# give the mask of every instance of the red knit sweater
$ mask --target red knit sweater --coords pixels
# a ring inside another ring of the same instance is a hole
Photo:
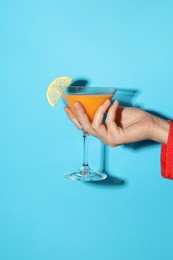
[[[161,168],[161,175],[165,178],[173,179],[173,122],[169,120],[169,122],[168,120],[170,126],[169,131],[167,144],[162,144],[161,147],[161,154],[160,158]]]

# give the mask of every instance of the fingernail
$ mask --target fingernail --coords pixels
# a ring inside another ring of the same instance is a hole
[[[103,104],[103,106],[107,106],[110,102],[110,100],[108,98]]]
[[[74,105],[75,108],[78,108],[79,103],[77,102],[75,102]]]
[[[116,99],[113,104],[117,104],[118,102]]]

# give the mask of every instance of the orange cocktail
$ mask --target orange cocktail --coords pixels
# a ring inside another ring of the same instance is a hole
[[[80,102],[89,118],[92,123],[96,111],[97,111],[98,107],[104,103],[107,99],[111,99],[115,93],[116,92],[116,88],[97,87],[86,87],[74,86],[70,86],[66,88],[66,90],[62,93],[63,97],[73,113],[76,117],[76,111],[74,105],[75,102]],[[66,178],[68,178],[72,180],[91,181],[97,181],[105,179],[107,176],[105,172],[98,172],[91,169],[88,163],[87,154],[87,142],[88,136],[87,132],[83,129],[83,161],[82,165],[79,169],[75,171],[65,175]]]
[[[77,101],[81,103],[91,122],[93,119],[95,114],[98,107],[104,103],[107,99],[111,99],[112,97],[112,95],[110,94],[90,94],[66,94],[68,95],[64,95],[64,97],[68,105],[72,111],[74,115],[76,115],[74,105],[75,102]]]

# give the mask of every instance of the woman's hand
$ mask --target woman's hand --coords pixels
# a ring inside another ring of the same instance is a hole
[[[115,101],[112,106],[110,100],[106,100],[103,105],[98,108],[92,123],[89,121],[88,117],[81,104],[78,102],[75,103],[75,106],[77,118],[74,116],[69,107],[65,107],[65,110],[69,118],[75,125],[78,129],[83,130],[92,135],[97,137],[104,143],[113,147],[121,144],[125,144],[129,143],[148,139],[156,141],[162,143],[167,143],[168,133],[169,129],[169,125],[167,121],[160,118],[154,116],[148,113],[143,110],[137,108],[127,107],[119,107],[118,101]],[[107,112],[105,123],[103,123],[103,119],[106,112]]]

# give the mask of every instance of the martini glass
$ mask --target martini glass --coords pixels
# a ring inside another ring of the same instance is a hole
[[[65,91],[62,96],[70,108],[73,113],[77,118],[76,113],[74,106],[75,101],[76,102],[80,102],[88,116],[89,119],[92,123],[95,113],[100,105],[102,105],[107,99],[111,99],[115,93],[117,89],[112,87],[95,87],[73,86],[69,86]],[[71,173],[65,175],[65,177],[71,179],[71,180],[92,181],[98,181],[106,179],[107,176],[106,173],[100,172],[95,171],[90,168],[88,161],[88,136],[87,132],[83,131],[83,162],[81,166],[78,170]]]

